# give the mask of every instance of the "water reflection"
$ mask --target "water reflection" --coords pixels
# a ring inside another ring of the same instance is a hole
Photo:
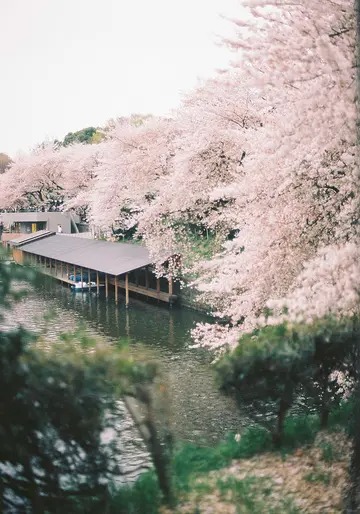
[[[159,362],[163,382],[167,386],[170,398],[169,413],[174,434],[177,439],[198,442],[219,440],[229,431],[237,431],[246,423],[232,399],[224,396],[217,390],[207,352],[199,350],[192,350],[188,347],[190,340],[189,332],[196,322],[206,319],[201,314],[185,309],[171,309],[167,306],[157,305],[132,299],[128,310],[121,300],[117,306],[111,297],[107,300],[102,296],[95,293],[74,293],[51,279],[47,279],[40,285],[35,286],[27,298],[15,306],[11,315],[12,322],[18,321],[27,327],[40,332],[46,332],[48,339],[56,338],[60,332],[72,330],[81,322],[90,335],[100,336],[111,344],[116,344],[120,340],[127,340],[134,355],[143,355],[145,350],[148,357]],[[51,316],[43,316],[51,311]]]

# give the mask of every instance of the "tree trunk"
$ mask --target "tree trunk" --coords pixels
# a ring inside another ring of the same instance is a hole
[[[281,399],[279,405],[276,428],[274,432],[272,437],[274,445],[278,447],[281,443],[283,438],[283,432],[284,424],[287,412],[289,408],[289,403],[283,399]]]
[[[329,414],[329,409],[327,406],[327,405],[322,407],[320,419],[320,427],[321,429],[325,429],[326,428],[328,424]]]

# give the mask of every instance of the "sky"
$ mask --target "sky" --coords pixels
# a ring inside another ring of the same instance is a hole
[[[231,57],[229,50],[218,44],[220,36],[230,35],[233,29],[230,22],[219,15],[231,16],[238,13],[238,0],[0,0],[0,61],[1,65],[0,84],[0,151],[15,157],[18,151],[27,151],[37,143],[54,138],[62,139],[66,133],[76,131],[88,126],[103,126],[108,119],[137,113],[165,115],[178,106],[183,93],[195,87],[199,80],[214,75],[216,69],[226,67]]]

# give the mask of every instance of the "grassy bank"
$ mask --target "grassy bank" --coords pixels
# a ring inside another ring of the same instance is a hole
[[[290,417],[286,421],[284,439],[281,447],[275,447],[268,431],[258,426],[249,427],[243,434],[231,434],[222,442],[214,447],[199,446],[192,444],[177,445],[173,461],[173,481],[178,503],[176,509],[168,510],[161,506],[161,497],[155,476],[152,472],[143,475],[134,487],[122,489],[114,496],[112,512],[120,513],[149,514],[177,512],[186,513],[218,512],[251,513],[339,512],[349,460],[350,447],[345,428],[350,426],[351,402],[346,402],[330,415],[328,430],[320,431],[318,417],[313,415]]]

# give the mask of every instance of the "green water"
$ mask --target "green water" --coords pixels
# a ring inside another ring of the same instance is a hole
[[[27,298],[15,306],[11,315],[10,324],[22,323],[26,327],[39,332],[45,332],[49,342],[61,332],[74,329],[76,325],[81,324],[93,335],[99,335],[111,344],[117,344],[120,339],[128,342],[131,350],[136,355],[144,355],[158,362],[163,382],[167,386],[169,401],[167,408],[171,426],[176,439],[198,442],[214,442],[220,440],[228,431],[239,431],[245,422],[233,400],[219,392],[214,380],[209,354],[203,350],[190,349],[191,342],[190,331],[197,322],[210,321],[205,316],[190,310],[149,303],[131,298],[129,309],[125,309],[123,298],[116,307],[113,297],[106,299],[93,293],[75,293],[52,279],[48,279],[32,289]],[[51,316],[43,316],[51,312]]]

